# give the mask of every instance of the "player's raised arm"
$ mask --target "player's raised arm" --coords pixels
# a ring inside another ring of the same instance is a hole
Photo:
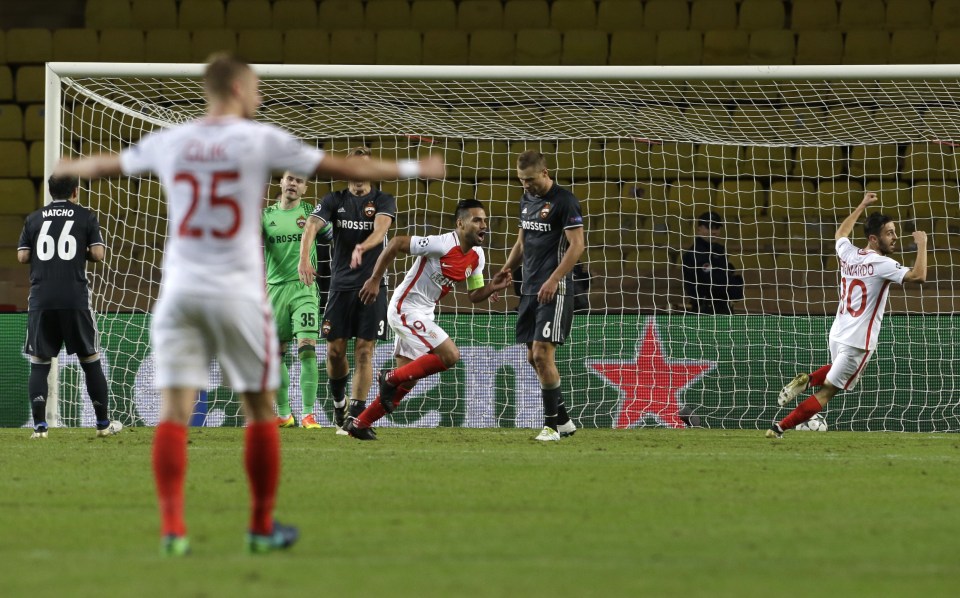
[[[876,193],[872,192],[866,192],[861,202],[847,218],[840,225],[835,235],[835,240],[847,237],[851,234],[856,224],[866,207],[876,202],[878,198]]]
[[[380,287],[380,282],[389,266],[400,252],[410,253],[411,236],[397,236],[390,241],[379,257],[375,265],[370,277],[364,284],[359,294],[361,299],[364,304],[371,304],[375,300],[379,293]]]
[[[914,231],[912,235],[917,248],[917,255],[914,265],[911,270],[907,272],[903,279],[903,283],[911,283],[922,284],[926,282],[927,272],[927,234],[923,231]]]
[[[122,175],[120,154],[100,154],[76,159],[61,159],[54,169],[53,175],[58,177],[65,176],[87,179],[95,179]]]
[[[422,161],[406,160],[394,162],[369,159],[363,160],[352,160],[326,153],[316,168],[316,174],[343,180],[358,181],[377,181],[416,178],[433,179],[443,178],[446,172],[444,161],[440,156],[434,155]]]

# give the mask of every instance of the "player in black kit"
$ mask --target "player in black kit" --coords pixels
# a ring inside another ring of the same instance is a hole
[[[331,243],[331,275],[328,298],[322,318],[321,335],[327,342],[326,364],[329,390],[334,402],[334,422],[338,429],[337,434],[347,434],[342,430],[347,414],[345,392],[350,372],[346,352],[348,339],[355,338],[355,372],[348,414],[354,418],[364,411],[366,397],[373,382],[372,361],[377,339],[387,339],[386,309],[388,292],[381,292],[374,303],[365,306],[359,297],[359,291],[370,276],[376,262],[386,243],[386,235],[396,215],[396,198],[374,187],[368,182],[349,184],[348,188],[325,195],[308,219],[302,235],[299,272],[305,284],[312,285],[316,273],[308,258],[310,247],[317,241]],[[349,159],[369,159],[371,152],[367,147],[356,147],[349,152]]]
[[[562,398],[559,372],[555,362],[556,345],[563,344],[571,328],[574,303],[574,286],[571,272],[585,248],[582,216],[578,199],[569,191],[558,186],[550,177],[545,157],[539,151],[529,150],[518,155],[517,166],[518,176],[524,190],[519,209],[520,228],[517,239],[501,271],[510,272],[522,262],[523,277],[516,329],[516,341],[528,345],[527,359],[536,371],[541,387],[545,422],[543,430],[535,438],[539,441],[555,441],[575,433],[576,427],[568,415]]]
[[[86,261],[99,262],[104,258],[105,248],[96,215],[86,208],[77,204],[78,179],[69,177],[51,177],[48,182],[52,202],[27,216],[18,244],[18,262],[30,265],[30,290],[28,302],[28,322],[24,352],[30,356],[31,368],[28,385],[34,425],[33,439],[47,438],[48,430],[45,414],[51,361],[65,344],[67,352],[78,356],[96,417],[97,436],[110,436],[122,430],[122,423],[109,419],[107,382],[101,367],[97,345],[97,332],[92,311],[86,274]]]

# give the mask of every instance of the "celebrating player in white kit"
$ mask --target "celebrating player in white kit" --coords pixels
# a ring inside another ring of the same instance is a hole
[[[163,185],[168,203],[170,237],[165,246],[162,285],[152,320],[151,341],[163,403],[153,445],[153,467],[162,518],[161,555],[178,557],[190,553],[183,513],[187,450],[187,429],[199,388],[207,387],[210,359],[217,358],[228,384],[240,393],[246,420],[244,459],[252,497],[247,549],[254,554],[290,547],[298,538],[298,529],[273,521],[280,467],[279,438],[274,411],[275,392],[278,385],[278,345],[276,329],[266,292],[261,231],[262,194],[272,173],[282,171],[347,180],[379,180],[422,176],[429,178],[444,176],[442,160],[393,162],[346,160],[307,146],[281,128],[252,121],[260,102],[257,76],[247,64],[227,55],[212,56],[203,76],[208,110],[203,118],[148,135],[124,152],[62,161],[54,174],[93,178],[153,172]]]
[[[418,257],[394,293],[387,311],[388,323],[396,335],[395,354],[398,367],[391,371],[382,371],[379,376],[379,396],[359,416],[348,418],[344,429],[350,436],[362,440],[377,440],[372,424],[394,409],[420,379],[451,368],[460,358],[459,350],[449,336],[434,320],[434,312],[437,304],[457,282],[466,281],[469,299],[475,303],[485,300],[498,291],[507,287],[512,281],[509,271],[496,274],[489,284],[485,284],[483,274],[485,258],[481,245],[486,234],[487,218],[481,202],[473,199],[459,201],[456,213],[456,230],[441,235],[421,236],[400,236],[393,238],[375,263],[372,274],[360,290],[360,298],[366,304],[374,303],[381,291],[381,280],[389,265],[401,251]]]
[[[853,389],[875,349],[891,283],[924,283],[927,276],[926,233],[918,230],[912,234],[917,247],[916,261],[912,269],[907,270],[889,256],[894,250],[897,240],[896,225],[889,216],[876,212],[869,215],[864,224],[864,234],[868,241],[866,249],[858,249],[848,238],[860,216],[867,206],[877,201],[876,193],[867,192],[859,205],[841,224],[835,236],[840,268],[840,302],[829,336],[831,362],[810,374],[801,373],[783,388],[778,398],[779,405],[784,406],[810,386],[821,386],[819,390],[799,405],[785,418],[765,432],[768,438],[780,438],[784,432],[808,420],[822,409],[839,391]]]

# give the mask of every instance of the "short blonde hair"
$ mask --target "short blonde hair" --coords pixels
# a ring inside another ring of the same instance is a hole
[[[518,155],[517,161],[517,168],[520,170],[525,170],[532,167],[535,167],[540,170],[544,170],[547,169],[547,162],[545,156],[537,150],[527,150]]]
[[[212,54],[208,59],[206,68],[204,72],[204,89],[209,97],[221,99],[231,96],[233,83],[245,74],[253,72],[250,65],[230,54],[222,52]]]

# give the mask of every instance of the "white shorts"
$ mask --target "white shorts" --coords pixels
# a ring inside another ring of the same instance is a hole
[[[211,360],[215,358],[219,364],[227,385],[238,392],[260,392],[277,389],[279,381],[279,348],[273,316],[268,302],[241,298],[219,297],[203,297],[186,294],[162,294],[155,306],[151,328],[152,345],[157,367],[157,386],[162,389],[176,387],[204,389],[208,387]]]
[[[395,344],[395,355],[415,359],[430,352],[450,337],[439,325],[434,322],[434,313],[419,313],[413,312],[399,314],[392,308],[388,313],[388,323],[396,335]]]
[[[856,385],[869,359],[873,352],[841,343],[831,340],[829,344],[832,359],[831,366],[826,378],[833,385],[844,390],[852,390]]]

